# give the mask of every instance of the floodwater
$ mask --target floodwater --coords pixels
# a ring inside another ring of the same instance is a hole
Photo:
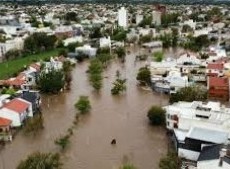
[[[35,137],[29,136],[25,136],[23,132],[19,132],[11,144],[7,144],[4,149],[0,152],[0,169],[15,169],[19,162],[30,154],[36,151],[47,152],[58,152],[59,148],[54,144],[54,140],[60,136],[66,134],[66,130],[73,125],[74,117],[77,112],[74,107],[74,104],[80,95],[88,95],[92,106],[91,112],[85,116],[81,117],[80,121],[74,131],[69,147],[62,153],[63,169],[118,169],[120,165],[125,162],[129,162],[133,164],[139,169],[157,169],[158,165],[159,159],[167,153],[167,138],[165,130],[160,127],[154,127],[149,125],[146,113],[152,105],[166,105],[168,101],[167,95],[154,93],[149,90],[144,90],[137,87],[136,76],[137,70],[142,66],[146,64],[145,62],[134,62],[135,58],[134,54],[138,49],[134,48],[130,54],[126,56],[126,62],[123,64],[116,60],[109,64],[104,73],[104,77],[103,87],[99,93],[95,92],[89,84],[86,72],[88,66],[88,62],[77,64],[72,73],[73,75],[72,87],[70,91],[56,95],[50,96],[42,95],[42,110],[44,117],[44,121],[45,129],[39,133]],[[127,91],[123,94],[119,96],[112,96],[110,91],[118,69],[123,77],[127,79]],[[117,139],[117,144],[112,146],[110,143],[113,138]]]

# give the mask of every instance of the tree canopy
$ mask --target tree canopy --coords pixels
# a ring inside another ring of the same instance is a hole
[[[207,98],[207,93],[206,89],[204,89],[198,86],[189,86],[191,87],[186,87],[182,88],[179,90],[174,94],[170,95],[170,99],[169,102],[172,103],[180,101],[186,101],[191,102],[195,100],[198,101],[205,101]]]
[[[151,124],[156,125],[160,125],[165,124],[165,110],[158,106],[152,106],[149,110],[147,114],[148,117],[151,123]]]
[[[76,103],[75,106],[80,112],[81,113],[83,114],[89,112],[91,108],[90,102],[87,96],[80,96],[80,97]]]
[[[37,33],[34,33],[25,39],[24,46],[24,51],[27,52],[32,53],[46,50],[51,49],[53,49],[55,45],[56,40],[57,40],[55,36],[53,35],[48,35],[45,33],[39,32],[35,32]]]
[[[148,84],[148,86],[151,82],[151,73],[148,67],[141,67],[138,72],[136,79],[141,83],[139,84],[144,84],[142,85]]]
[[[39,77],[38,78],[37,83],[40,90],[45,93],[57,93],[64,87],[65,83],[64,74],[62,70],[49,69],[51,70],[41,72]]]
[[[26,160],[21,161],[17,168],[18,169],[61,169],[62,163],[60,162],[60,158],[59,154],[47,153],[43,153],[37,152],[28,156]]]

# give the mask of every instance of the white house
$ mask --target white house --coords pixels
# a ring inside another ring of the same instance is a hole
[[[118,24],[120,27],[127,28],[128,26],[128,18],[127,11],[124,7],[120,7],[122,8],[118,10]]]
[[[174,71],[170,71],[167,76],[163,78],[163,80],[156,81],[154,84],[154,90],[160,92],[171,93],[169,94],[175,93],[180,89],[184,87],[189,86],[188,77],[189,76],[183,76],[180,74],[182,73],[177,70],[172,70]]]
[[[150,62],[150,67],[151,75],[162,75],[171,70],[175,68],[176,66],[176,61],[174,59],[168,58],[164,60],[161,61],[163,62]]]
[[[78,53],[82,53],[90,57],[95,57],[96,55],[97,49],[92,47],[89,45],[86,45],[82,46],[75,48],[75,52]]]
[[[142,16],[144,15],[138,14],[136,16],[136,23],[137,25],[141,23],[144,17]]]
[[[8,119],[12,121],[12,126],[14,127],[18,127],[22,125],[25,119],[29,116],[29,117],[33,117],[32,103],[31,105],[31,103],[19,98],[17,98],[12,100],[7,103],[4,104],[0,110],[0,117],[2,117]]]
[[[76,42],[81,43],[83,42],[83,37],[81,36],[75,36],[73,37],[68,38],[64,40],[63,39],[63,43],[65,47],[72,43],[78,43]]]
[[[0,59],[4,57],[4,55],[10,50],[14,50],[12,49],[18,50],[22,50],[24,45],[24,40],[21,38],[16,38],[12,40],[8,40],[4,43],[0,43]]]
[[[111,48],[111,40],[109,35],[108,37],[106,37],[100,38],[99,43],[100,48],[108,48],[106,47]]]
[[[213,102],[209,101],[208,103],[204,103],[199,101],[195,101],[191,102],[180,102],[164,107],[166,111],[166,125],[167,129],[172,130],[174,134],[173,139],[179,156],[190,160],[197,161],[202,150],[203,146],[213,144],[223,144],[227,142],[230,137],[230,109],[222,105],[218,102]]]

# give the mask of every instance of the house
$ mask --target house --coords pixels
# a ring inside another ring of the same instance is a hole
[[[82,46],[75,48],[75,51],[77,54],[82,53],[85,55],[89,56],[90,57],[95,57],[96,55],[96,53],[97,49],[92,47],[89,45],[85,45],[83,46]]]
[[[230,147],[229,145],[213,144],[215,145],[206,146],[203,148],[201,152],[197,161],[197,169],[229,169],[230,167]]]
[[[189,131],[180,130],[178,129],[174,129],[172,138],[177,151],[179,157],[184,158],[188,160],[195,161],[197,161],[199,157],[204,146],[216,144],[223,144],[227,142],[228,141],[229,133],[227,132],[215,130],[213,129],[196,127],[192,127]]]
[[[0,43],[0,59],[3,60],[6,53],[11,50],[22,50],[24,45],[24,40],[21,38],[16,38],[12,40],[8,40],[4,43]]]
[[[224,68],[224,64],[222,63],[214,62],[212,63],[208,63],[206,70],[206,75],[209,76],[223,76],[224,72],[223,73]]]
[[[82,36],[75,36],[73,37],[68,38],[64,40],[63,39],[63,43],[65,47],[72,43],[82,43],[83,41],[83,40]]]
[[[217,99],[225,101],[228,101],[229,99],[229,79],[226,77],[210,77],[212,76],[208,77],[207,84],[208,93],[208,97],[212,99]]]
[[[154,83],[153,87],[155,91],[167,93],[171,93],[169,94],[175,93],[180,89],[184,87],[189,86],[188,77],[189,76],[183,76],[180,74],[182,73],[177,70],[173,70],[169,72],[167,76],[163,78],[163,80],[158,81]]]
[[[33,117],[32,104],[29,102],[20,98],[16,98],[6,103],[1,107],[0,112],[0,117],[8,119],[12,121],[12,127],[20,127],[28,116],[31,117]]]
[[[20,97],[25,100],[31,103],[32,105],[32,109],[34,113],[35,113],[40,110],[41,98],[38,91],[24,90],[23,90]]]
[[[168,130],[173,131],[173,135],[172,138],[176,148],[179,156],[191,160],[196,161],[199,156],[203,146],[213,144],[223,144],[229,140],[230,136],[230,108],[227,108],[219,102],[214,102],[210,101],[206,103],[198,101],[191,102],[178,102],[168,106],[163,107],[166,111],[166,126]]]
[[[0,140],[7,141],[12,141],[12,137],[11,128],[12,121],[8,119],[0,117]]]
[[[168,58],[163,60],[161,61],[163,62],[150,62],[150,69],[152,77],[154,75],[163,75],[169,71],[175,68],[176,66],[176,61],[174,59]]]
[[[111,40],[109,35],[108,37],[106,37],[100,38],[99,43],[100,48],[111,48]]]

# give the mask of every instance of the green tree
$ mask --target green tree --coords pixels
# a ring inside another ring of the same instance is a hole
[[[140,82],[141,85],[147,85],[145,84],[149,85],[151,82],[151,73],[148,67],[141,67],[138,72],[136,79]]]
[[[32,118],[30,118],[27,120],[25,125],[23,129],[25,134],[28,135],[32,134],[34,135],[38,133],[38,131],[42,130],[44,127],[43,122],[44,124],[44,120],[41,114],[38,114],[36,115]]]
[[[22,54],[23,53],[19,50],[15,49],[12,49],[8,51],[5,53],[5,56],[6,60],[10,60],[15,59],[21,56]]]
[[[164,55],[163,52],[154,52],[153,55],[155,61],[160,62],[162,61]]]
[[[37,33],[34,33],[25,39],[24,44],[24,51],[27,52],[32,53],[46,50],[51,49],[53,49],[57,40],[55,36],[53,35],[48,35],[45,33],[39,32],[35,32]]]
[[[61,56],[67,57],[68,53],[66,49],[61,49],[60,51],[59,49],[58,55]]]
[[[113,33],[112,40],[120,41],[124,41],[126,38],[126,34],[127,34],[125,30],[122,28],[118,28],[114,30]]]
[[[91,39],[98,38],[102,37],[101,28],[99,27],[93,27],[91,31],[89,36]]]
[[[91,60],[88,70],[89,76],[89,80],[91,84],[95,90],[99,91],[102,86],[102,81],[103,77],[102,79],[103,66],[101,62],[97,59],[92,59],[94,60]]]
[[[64,74],[62,70],[49,69],[48,72],[45,70],[41,73],[40,74],[37,81],[38,87],[42,92],[47,93],[57,93],[63,88],[65,83]]]
[[[68,135],[64,135],[66,136],[61,136],[61,137],[55,140],[55,144],[61,147],[62,151],[63,150],[70,144],[69,138],[70,140],[70,136]]]
[[[175,152],[170,151],[167,155],[167,156],[160,159],[159,165],[160,169],[176,169],[180,168],[180,166],[181,160],[180,160]]]
[[[191,87],[186,87],[182,88],[179,90],[174,94],[170,95],[170,99],[169,102],[172,103],[180,101],[186,101],[191,102],[195,100],[198,101],[205,101],[207,98],[207,90],[202,88],[198,86],[189,86]]]
[[[124,47],[119,47],[115,49],[115,53],[116,53],[118,58],[123,59],[124,58],[126,54],[125,49]]]
[[[91,107],[90,102],[87,96],[80,96],[79,100],[78,100],[76,104],[75,102],[75,106],[80,112],[80,113],[84,114],[90,111]]]
[[[145,15],[143,19],[139,24],[140,27],[144,27],[148,25],[151,25],[152,23],[152,15],[148,16]]]
[[[124,165],[119,169],[137,169],[134,165],[130,164],[126,164]]]
[[[161,125],[165,123],[165,110],[158,106],[152,106],[149,110],[147,114],[148,117],[151,123],[151,124],[156,125]]]
[[[73,21],[78,22],[79,20],[78,16],[77,18],[77,13],[76,13],[72,11],[73,12],[67,12],[65,16],[65,19],[68,21]]]
[[[47,153],[43,153],[37,152],[28,156],[26,160],[21,161],[17,168],[18,169],[61,169],[62,163],[61,163],[59,154]]]
[[[116,73],[117,79],[116,79],[114,83],[113,81],[113,88],[111,90],[111,94],[114,95],[118,95],[122,92],[126,90],[126,79],[121,79],[120,76],[120,72],[118,71]]]

